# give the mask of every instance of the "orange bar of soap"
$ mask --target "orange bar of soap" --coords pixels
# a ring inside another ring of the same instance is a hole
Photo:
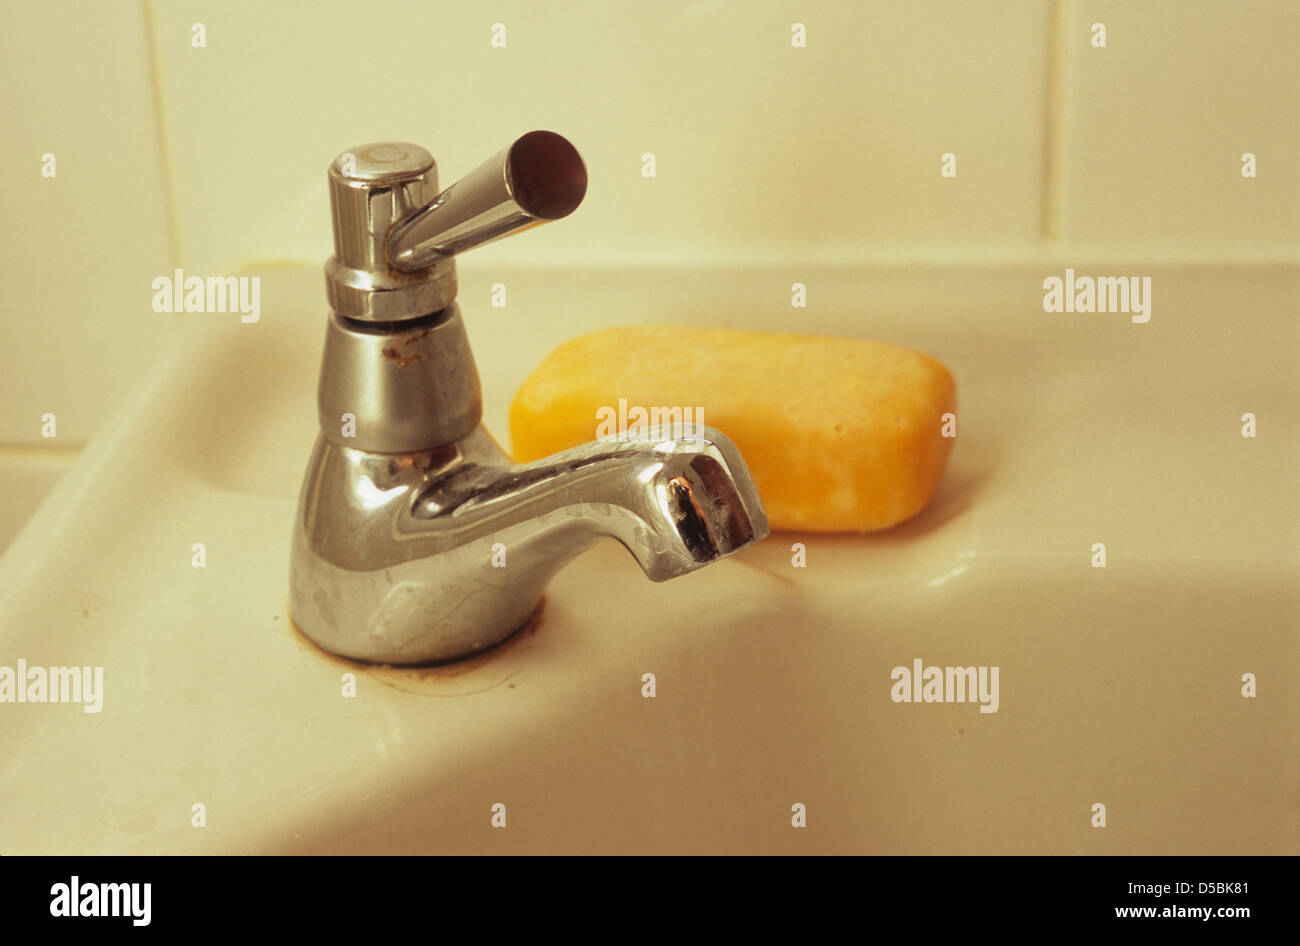
[[[730,437],[741,450],[755,480],[772,528],[821,532],[876,531],[914,517],[932,496],[945,467],[955,434],[955,384],[945,365],[918,352],[870,340],[655,325],[606,329],[571,340],[549,354],[516,393],[510,409],[511,442],[516,462],[527,462],[615,433],[624,420],[632,428],[642,412],[661,421],[679,416],[667,409],[682,408],[682,419],[714,427]]]

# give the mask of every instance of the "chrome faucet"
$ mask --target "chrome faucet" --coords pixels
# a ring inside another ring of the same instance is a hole
[[[434,158],[418,145],[374,143],[340,154],[329,169],[335,252],[325,266],[329,316],[318,390],[319,436],[301,490],[291,553],[291,607],[297,627],[322,648],[348,658],[394,664],[440,662],[469,655],[499,643],[528,622],[555,573],[602,537],[611,536],[627,547],[650,580],[661,581],[692,571],[767,536],[767,518],[744,460],[728,438],[706,426],[691,433],[653,429],[630,441],[594,442],[531,464],[514,465],[481,425],[481,390],[456,298],[455,253],[571,213],[586,193],[586,168],[574,147],[558,134],[538,130],[523,136],[458,182],[439,193]]]

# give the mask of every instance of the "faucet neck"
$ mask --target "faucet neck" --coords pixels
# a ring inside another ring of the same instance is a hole
[[[376,453],[407,453],[429,450],[461,440],[477,427],[483,415],[480,380],[458,305],[454,305],[427,317],[394,323],[372,323],[332,314],[328,322],[318,390],[318,411],[322,435],[337,446]]]

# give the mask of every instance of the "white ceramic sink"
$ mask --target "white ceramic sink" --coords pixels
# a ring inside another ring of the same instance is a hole
[[[1296,853],[1300,507],[1294,487],[1300,440],[1291,376],[1300,333],[1285,312],[1300,288],[1296,269],[1153,271],[1157,302],[1146,326],[1116,315],[1046,315],[1039,287],[1048,267],[801,273],[819,303],[798,318],[799,330],[866,335],[919,348],[946,361],[958,379],[959,437],[941,491],[918,519],[871,537],[775,534],[758,546],[687,577],[654,585],[612,540],[580,558],[552,584],[540,622],[488,656],[438,669],[363,668],[321,653],[294,630],[288,616],[288,545],[297,492],[316,429],[315,384],[326,308],[317,267],[262,270],[262,320],[195,314],[178,349],[58,485],[0,562],[0,664],[104,666],[103,712],[52,704],[0,704],[0,853],[471,852]],[[682,321],[788,329],[788,274],[490,271],[463,266],[461,301],[483,378],[489,428],[504,440],[508,397],[532,366],[560,340],[613,321]],[[893,703],[891,670],[920,658],[927,664],[999,667],[999,707]],[[490,309],[487,285],[509,283],[510,308]],[[1259,436],[1242,438],[1240,415],[1254,412]],[[1258,696],[1242,698],[1242,674],[1257,674]],[[793,543],[806,545],[807,568],[791,567]],[[656,674],[657,697],[642,698],[642,674]],[[807,828],[791,827],[793,804],[807,806]],[[1093,804],[1106,804],[1107,827],[1092,827]],[[506,804],[507,828],[491,826],[495,803]],[[343,674],[356,673],[356,697],[341,695]],[[1106,544],[1107,567],[1090,565],[1097,542]],[[202,542],[207,567],[192,567],[193,544]],[[192,826],[194,804],[206,806],[206,828]]]

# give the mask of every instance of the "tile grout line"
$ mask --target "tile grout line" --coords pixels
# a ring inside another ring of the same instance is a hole
[[[158,47],[157,22],[154,0],[141,0],[149,63],[150,82],[153,101],[158,155],[163,182],[167,235],[172,266],[182,266],[182,250],[178,214],[178,207],[172,157],[166,125],[161,60]]]
[[[1063,101],[1064,97],[1062,73],[1066,47],[1063,32],[1065,19],[1064,10],[1065,0],[1050,0],[1047,25],[1046,66],[1044,101],[1043,166],[1042,191],[1042,214],[1040,222],[1040,237],[1053,242],[1059,240],[1061,231],[1061,149]]]

